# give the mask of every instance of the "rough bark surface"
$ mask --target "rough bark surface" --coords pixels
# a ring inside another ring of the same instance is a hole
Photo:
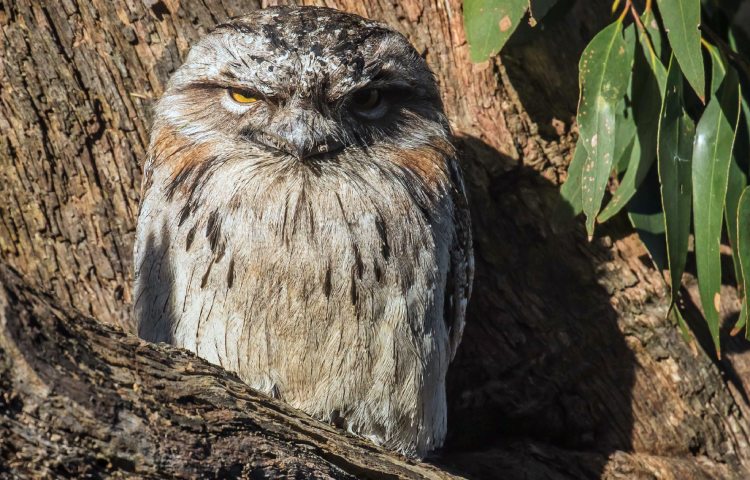
[[[285,405],[250,389],[235,376],[184,351],[163,345],[154,345],[78,314],[64,311],[48,296],[25,286],[13,271],[0,266],[0,384],[6,393],[0,401],[3,441],[0,451],[0,474],[83,478],[119,473],[139,477],[183,477],[224,478],[228,476],[248,476],[252,478],[417,478],[446,479],[455,477],[428,465],[420,465],[380,450],[363,440],[347,437]]]
[[[319,3],[389,22],[407,35],[435,71],[463,157],[473,213],[477,274],[464,340],[449,375],[449,442],[438,463],[446,470],[482,478],[748,478],[750,459],[747,389],[750,372],[747,342],[733,341],[724,360],[717,362],[682,340],[666,318],[668,297],[661,274],[653,269],[644,249],[622,221],[603,226],[593,244],[588,242],[580,224],[564,215],[557,190],[575,140],[570,125],[576,106],[577,58],[586,43],[608,19],[609,1],[561,0],[546,20],[530,32],[520,32],[499,60],[471,65],[462,24],[460,0],[338,0]],[[259,6],[250,0],[0,0],[0,248],[2,262],[20,271],[30,288],[4,274],[6,304],[2,336],[0,463],[33,475],[33,460],[50,456],[49,475],[88,468],[136,474],[139,465],[154,465],[153,476],[247,473],[258,467],[275,473],[367,476],[356,459],[367,447],[353,440],[323,440],[334,433],[242,388],[231,376],[171,348],[144,345],[117,330],[94,324],[70,308],[130,331],[131,254],[140,180],[140,166],[148,140],[149,108],[193,41],[218,21]],[[60,302],[59,309],[33,291],[33,287],[52,293]],[[404,461],[383,456],[373,472]],[[326,453],[328,444],[339,445],[335,460]],[[418,472],[435,472],[430,467],[400,466]],[[726,316],[736,315],[736,305],[726,305]]]

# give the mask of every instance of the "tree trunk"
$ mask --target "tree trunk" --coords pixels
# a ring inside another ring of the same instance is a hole
[[[216,23],[259,5],[235,0],[0,0],[0,248],[3,263],[22,273],[23,281],[8,269],[2,269],[0,355],[0,475],[129,474],[143,476],[302,475],[340,478],[449,477],[437,469],[480,478],[748,478],[750,459],[747,389],[750,367],[747,342],[727,342],[728,355],[719,362],[683,340],[666,318],[669,297],[662,277],[622,217],[605,226],[590,244],[579,222],[565,215],[558,191],[575,139],[572,125],[577,99],[577,58],[588,40],[609,20],[609,1],[561,0],[537,28],[522,27],[500,58],[477,66],[469,63],[459,0],[337,0],[317,2],[388,22],[408,36],[435,71],[462,155],[473,213],[477,274],[463,343],[449,374],[449,442],[432,467],[411,463],[336,432],[242,386],[232,375],[174,348],[145,345],[113,326],[130,331],[131,256],[142,163],[148,140],[149,109],[194,40]],[[736,304],[725,304],[725,317],[736,316]],[[96,325],[87,316],[115,326]]]

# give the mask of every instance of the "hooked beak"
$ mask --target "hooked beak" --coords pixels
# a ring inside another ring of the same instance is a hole
[[[308,110],[304,110],[285,121],[273,123],[260,131],[252,132],[249,136],[251,140],[272,149],[279,150],[295,157],[299,160],[307,160],[336,153],[344,148],[344,144],[333,135],[324,131],[330,129],[329,121],[324,120],[319,113]]]
[[[300,160],[307,160],[316,157],[335,153],[343,149],[344,144],[339,141],[332,138],[314,139],[301,139],[298,142],[294,137],[290,138],[285,138],[271,133],[263,132],[254,132],[248,136],[254,142],[274,150],[278,150],[282,152],[290,155]]]

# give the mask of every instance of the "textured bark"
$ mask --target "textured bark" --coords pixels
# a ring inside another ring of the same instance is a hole
[[[14,272],[0,266],[0,384],[7,393],[0,401],[0,427],[3,433],[0,474],[84,477],[119,473],[142,477],[220,477],[245,475],[254,478],[408,478],[455,478],[435,468],[407,461],[376,448],[364,440],[349,437],[247,387],[237,377],[182,350],[146,342],[78,314],[60,309],[52,298],[26,287]]]
[[[557,192],[575,139],[571,124],[576,105],[577,59],[587,40],[608,20],[609,1],[561,0],[539,29],[522,28],[500,59],[477,65],[469,64],[459,0],[340,0],[321,3],[385,21],[406,33],[434,69],[462,152],[473,212],[477,274],[464,341],[449,374],[449,443],[438,463],[451,471],[487,478],[746,478],[750,461],[747,384],[750,374],[748,344],[735,339],[721,363],[682,340],[666,318],[668,297],[661,274],[653,269],[645,252],[622,218],[604,226],[589,244],[579,222],[568,219]],[[0,464],[33,471],[31,459],[48,458],[50,474],[87,468],[163,476],[260,470],[361,476],[362,443],[350,439],[348,446],[327,428],[303,419],[240,386],[231,376],[171,348],[141,345],[137,340],[71,312],[70,307],[130,331],[131,254],[140,182],[140,166],[148,140],[149,108],[195,39],[217,22],[257,6],[251,2],[224,0],[0,0],[0,248],[3,263],[18,269],[28,283],[57,297],[59,309],[6,275],[3,345]],[[399,464],[395,457],[378,456],[376,470]],[[736,304],[726,303],[726,317],[736,316]],[[335,460],[324,449],[337,444]],[[201,375],[185,370],[191,362]]]

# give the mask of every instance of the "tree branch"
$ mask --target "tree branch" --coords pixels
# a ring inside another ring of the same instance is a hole
[[[346,435],[246,386],[235,376],[185,351],[162,344],[148,344],[133,336],[76,313],[63,310],[51,297],[27,287],[16,272],[0,265],[0,386],[5,393],[0,401],[0,470],[16,476],[52,475],[77,477],[122,474],[144,477],[202,477],[249,476],[253,478],[401,478],[447,479],[456,477],[427,464],[416,463],[373,446],[367,441]]]

